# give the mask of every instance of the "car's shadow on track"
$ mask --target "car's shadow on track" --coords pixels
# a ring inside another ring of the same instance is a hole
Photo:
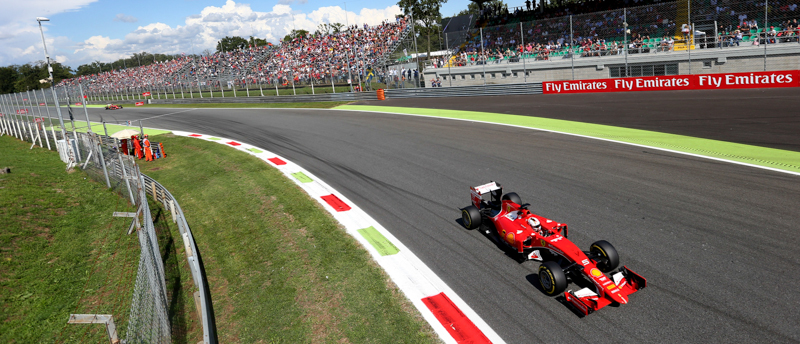
[[[492,223],[487,224],[483,224],[478,228],[473,230],[477,231],[492,242],[500,250],[507,256],[519,264],[523,263],[527,260],[522,257],[522,255],[512,249],[497,236],[497,232]],[[461,217],[454,220],[464,229],[470,231],[465,227]]]

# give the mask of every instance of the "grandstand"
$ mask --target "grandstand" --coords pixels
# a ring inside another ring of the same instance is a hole
[[[473,27],[465,31],[445,33],[453,55],[438,63],[431,63],[426,70],[426,79],[443,78],[450,81],[444,85],[470,85],[488,83],[500,83],[628,76],[682,74],[704,72],[752,71],[786,69],[800,69],[798,57],[800,47],[798,21],[800,14],[797,0],[790,0],[764,7],[764,3],[743,1],[691,0],[659,2],[613,10],[550,18],[545,16],[533,21],[519,21],[534,12],[501,13],[493,18],[481,17]],[[488,22],[502,25],[488,26]]]
[[[81,84],[88,94],[101,95],[111,92],[126,94],[135,94],[154,89],[164,90],[168,87],[181,87],[222,91],[225,87],[238,88],[254,85],[324,84],[341,83],[349,80],[366,81],[369,68],[390,64],[389,57],[409,34],[412,27],[408,19],[403,17],[374,26],[351,26],[340,32],[326,35],[300,37],[276,46],[253,47],[226,52],[218,52],[209,56],[191,57],[183,56],[171,61],[140,67],[129,68],[63,80],[58,86]]]

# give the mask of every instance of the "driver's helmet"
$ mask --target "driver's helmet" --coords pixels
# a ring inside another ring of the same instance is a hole
[[[540,222],[537,218],[533,217],[530,217],[527,221],[527,222],[531,227],[533,229],[539,231],[541,226],[540,223]]]

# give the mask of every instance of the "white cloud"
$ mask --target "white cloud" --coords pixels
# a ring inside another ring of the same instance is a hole
[[[48,17],[59,13],[76,11],[98,0],[61,0],[57,1],[39,0],[31,0],[27,1],[4,1],[0,13],[0,60],[0,66],[5,66],[11,64],[20,64],[44,60],[44,52],[41,46],[41,39],[39,29],[35,18],[41,16]],[[53,52],[53,39],[49,38],[47,42],[49,50]],[[47,34],[48,24],[44,23],[43,29]]]
[[[162,23],[152,23],[141,26],[121,38],[94,35],[81,42],[75,42],[62,37],[48,37],[48,49],[54,53],[53,46],[57,46],[60,53],[73,52],[58,57],[59,62],[69,62],[72,67],[98,60],[108,62],[139,52],[178,54],[183,53],[200,53],[207,49],[214,51],[217,41],[226,36],[257,37],[276,43],[294,28],[314,32],[321,23],[340,23],[377,25],[386,20],[393,20],[394,16],[402,11],[395,5],[382,9],[362,9],[357,13],[349,10],[346,17],[344,10],[338,6],[321,7],[309,13],[293,11],[290,5],[304,1],[282,1],[267,12],[253,11],[249,5],[228,0],[222,7],[208,6],[197,14],[186,17],[184,24],[173,26]],[[40,42],[38,29],[34,20],[33,25],[23,25],[18,22],[0,25],[0,42],[4,47],[0,52],[0,65],[7,65],[15,61],[26,61],[42,60],[44,55],[38,45],[32,46],[30,42]],[[92,1],[63,0],[68,3],[75,2],[70,6],[61,6],[62,11],[76,10]],[[128,17],[120,13],[117,18]],[[11,38],[4,38],[9,31]]]
[[[134,23],[138,21],[138,18],[120,13],[114,18],[114,21],[121,22],[130,23]]]

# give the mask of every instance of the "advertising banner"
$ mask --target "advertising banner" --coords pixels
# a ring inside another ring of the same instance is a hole
[[[15,112],[18,114],[27,114],[28,112],[28,110],[26,109],[20,109]]]
[[[39,103],[39,106],[46,106],[46,103]]]
[[[76,102],[75,105],[77,106],[81,106],[84,105],[80,102]]]
[[[151,93],[149,92],[144,92],[143,91],[142,96],[147,97],[147,96],[151,96]]]
[[[135,102],[135,106],[143,106],[144,104],[144,102]]]
[[[551,94],[611,92],[652,91],[685,90],[727,89],[760,88],[800,87],[800,70],[784,71],[739,73],[732,73],[662,76],[583,80],[543,82],[543,94]]]

